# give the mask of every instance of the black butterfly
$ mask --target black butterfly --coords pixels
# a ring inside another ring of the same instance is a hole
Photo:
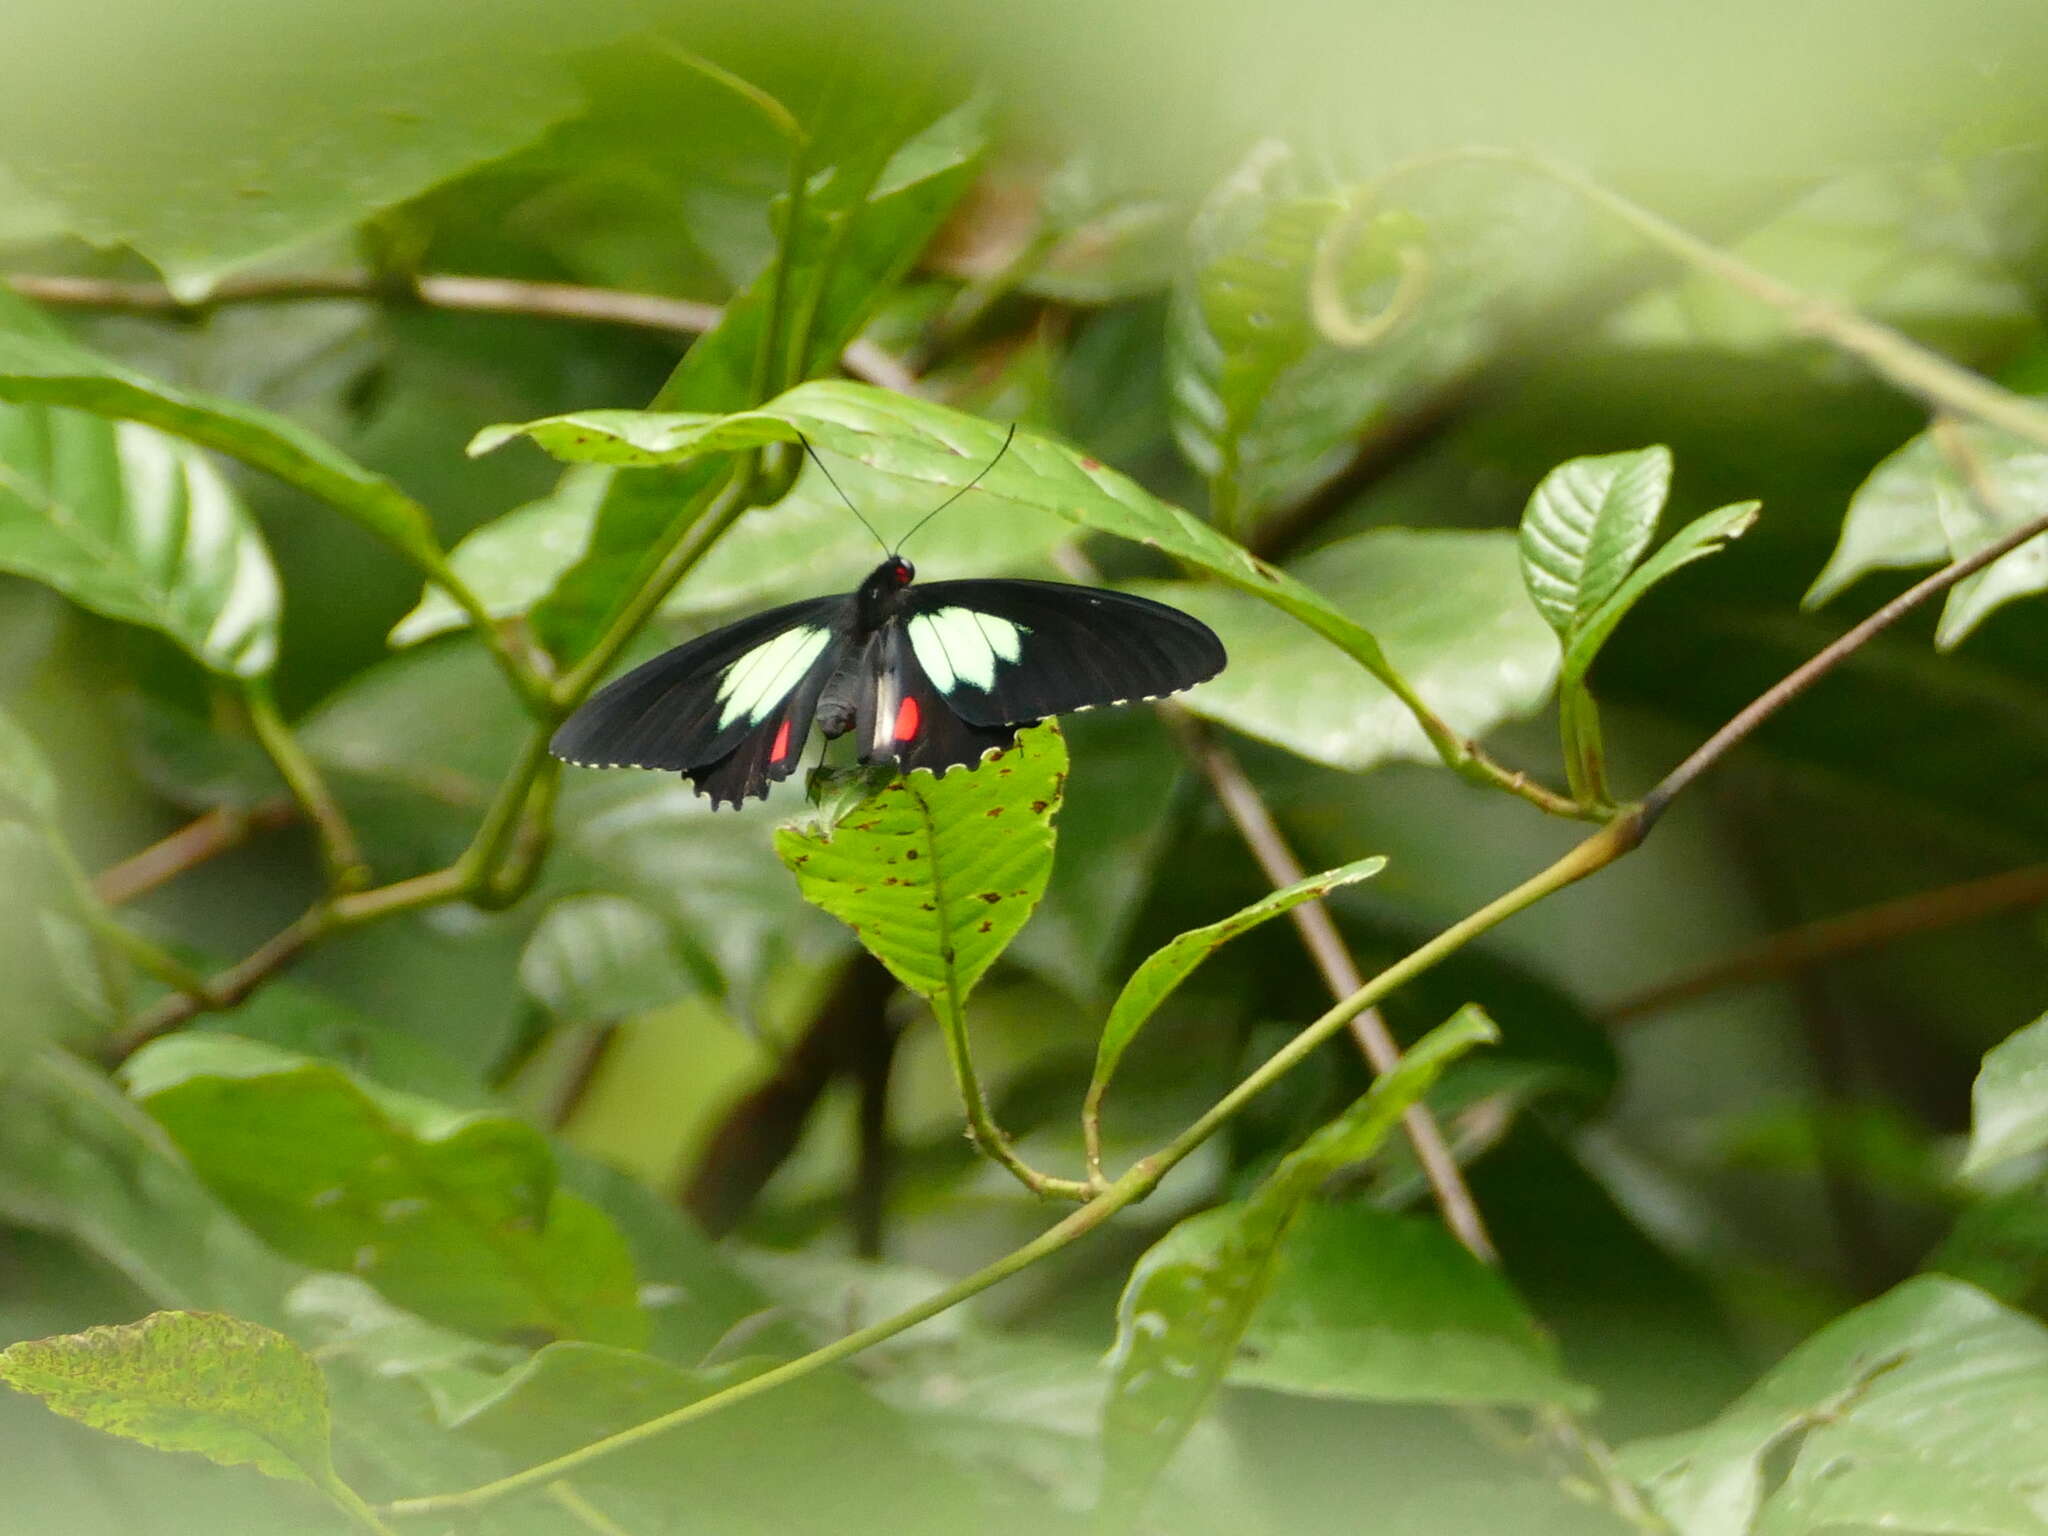
[[[1226,662],[1224,648],[1208,626],[1170,606],[1112,590],[1025,579],[957,580],[913,586],[913,566],[893,551],[852,593],[797,601],[722,627],[658,656],[598,691],[557,730],[549,746],[556,756],[584,766],[633,766],[681,772],[717,804],[759,796],[793,772],[813,723],[829,738],[855,731],[860,761],[939,771],[976,762],[1013,741],[1016,730],[1052,715],[1174,694],[1219,674]]]

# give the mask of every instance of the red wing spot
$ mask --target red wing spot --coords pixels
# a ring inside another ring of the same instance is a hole
[[[894,740],[900,743],[913,740],[917,735],[921,721],[921,712],[918,702],[914,696],[906,694],[900,701],[892,730]]]
[[[778,730],[770,754],[770,762],[779,762],[787,756],[789,749],[791,729],[791,721],[785,717]]]

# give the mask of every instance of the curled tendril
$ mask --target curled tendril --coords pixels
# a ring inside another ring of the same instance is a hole
[[[1319,239],[1309,281],[1308,297],[1312,318],[1320,334],[1332,344],[1349,349],[1363,349],[1380,343],[1414,314],[1428,289],[1432,268],[1426,248],[1415,240],[1404,240],[1396,252],[1399,268],[1392,293],[1380,310],[1360,318],[1349,311],[1343,292],[1343,271],[1362,228],[1369,226],[1370,197],[1358,196],[1331,222]]]

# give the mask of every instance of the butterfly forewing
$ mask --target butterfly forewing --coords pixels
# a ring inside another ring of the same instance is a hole
[[[965,580],[932,583],[912,588],[904,627],[917,661],[963,721],[976,726],[1014,725],[1077,710],[1171,695],[1218,674],[1227,659],[1219,641],[1204,624],[1164,604],[1111,590],[1026,580]]]
[[[852,604],[843,596],[786,605],[714,631],[653,659],[604,687],[559,728],[549,745],[556,756],[587,766],[630,766],[671,770],[691,774],[701,792],[736,801],[793,772],[822,689],[846,651]],[[745,786],[720,794],[724,785]]]

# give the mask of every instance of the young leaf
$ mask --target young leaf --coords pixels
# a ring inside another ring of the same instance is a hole
[[[717,326],[693,344],[653,402],[655,411],[732,412],[758,403],[763,385],[772,390],[830,367],[970,185],[984,147],[976,113],[964,107],[910,137],[875,122],[830,141],[842,150],[834,163],[812,176],[796,213],[783,206],[780,253],[750,286],[729,301]],[[605,494],[585,552],[532,613],[536,630],[555,655],[572,660],[586,649],[639,569],[649,547],[715,480],[715,469],[699,466],[615,477]]]
[[[1181,934],[1146,958],[1130,976],[1111,1009],[1101,1035],[1093,1077],[1087,1091],[1084,1113],[1092,1119],[1126,1049],[1155,1011],[1201,963],[1231,939],[1307,901],[1320,899],[1331,891],[1375,876],[1386,866],[1384,857],[1371,857],[1313,875],[1266,896],[1220,921]]]
[[[1620,1468],[1644,1485],[1659,1513],[1683,1536],[1778,1536],[1841,1527],[1957,1532],[1980,1536],[2033,1536],[2040,1531],[2040,1384],[2048,1372],[2048,1328],[1957,1281],[1924,1275],[1849,1313],[1808,1339],[1709,1426],[1623,1448]],[[1768,1476],[1765,1462],[1775,1454],[1790,1454],[1782,1473]]]
[[[392,483],[355,463],[320,437],[275,414],[248,405],[197,394],[148,379],[77,346],[28,305],[0,285],[0,401],[65,406],[100,416],[139,422],[262,469],[341,510],[410,559],[433,568],[443,559],[425,511]]]
[[[1173,432],[1187,458],[1210,480],[1213,514],[1224,527],[1235,528],[1256,505],[1247,506],[1247,482],[1261,481],[1253,429],[1280,376],[1320,343],[1308,305],[1309,274],[1321,236],[1343,206],[1333,194],[1307,195],[1292,191],[1293,157],[1284,145],[1270,141],[1261,145],[1209,195],[1188,233],[1193,263],[1173,285],[1168,336],[1168,382]]]
[[[987,469],[1006,439],[1006,428],[935,404],[844,381],[816,381],[796,387],[760,409],[729,417],[719,430],[750,436],[762,422],[779,422],[781,437],[793,442],[800,431],[819,449],[855,460],[898,482],[926,506],[980,478],[976,495],[990,506],[1050,513],[1085,528],[1154,547],[1271,603],[1335,644],[1391,688],[1407,687],[1389,666],[1373,634],[1313,591],[1178,508],[1167,505],[1098,461],[1031,433],[1019,432],[1002,459]],[[645,413],[628,428],[623,413],[586,413],[484,430],[491,445],[516,435],[539,436],[552,453],[571,462],[599,462],[619,452],[651,454],[662,463],[686,461],[701,450],[699,432],[711,425],[701,414]],[[664,453],[652,447],[668,432],[680,446]]]
[[[1986,1052],[1972,1092],[1972,1128],[1968,1154],[1962,1172],[1967,1176],[2048,1145],[2048,1015],[2044,1015]]]
[[[1576,684],[1583,680],[1600,648],[1633,605],[1653,587],[1684,566],[1719,552],[1728,542],[1743,535],[1754,524],[1761,504],[1753,501],[1734,504],[1700,516],[1677,532],[1623,580],[1598,608],[1587,617],[1566,642],[1561,683]]]
[[[1105,1529],[1127,1528],[1141,1515],[1153,1484],[1219,1389],[1270,1283],[1279,1248],[1304,1201],[1337,1169],[1368,1157],[1450,1062],[1498,1033],[1477,1009],[1467,1009],[1419,1041],[1351,1107],[1288,1156],[1248,1199],[1194,1216],[1175,1228],[1134,1266],[1119,1304],[1117,1334],[1109,1361],[1114,1384],[1104,1412],[1105,1483],[1100,1506]]]
[[[22,1342],[0,1351],[0,1382],[41,1398],[54,1412],[159,1450],[196,1453],[221,1466],[253,1466],[268,1476],[305,1482],[325,1490],[333,1484],[326,1387],[316,1362],[282,1333],[225,1314],[161,1310],[132,1325],[94,1327],[81,1333]]]
[[[149,427],[31,405],[0,408],[0,568],[43,582],[98,613],[160,631],[213,671],[242,678],[265,675],[275,663],[281,602],[278,579],[255,523],[211,462],[191,447]]]
[[[607,1220],[585,1202],[556,1188],[553,1159],[541,1134],[507,1115],[455,1112],[425,1100],[369,1087],[334,1065],[225,1035],[187,1034],[162,1039],[131,1059],[124,1070],[130,1093],[171,1135],[195,1171],[248,1226],[285,1255],[313,1267],[354,1273],[420,1316],[491,1339],[541,1334],[637,1345],[646,1329],[625,1244]]]
[[[859,939],[905,986],[935,1004],[943,1018],[956,1015],[977,982],[1025,923],[1044,891],[1053,864],[1054,828],[1068,761],[1058,726],[1048,723],[1020,733],[1016,745],[971,768],[957,768],[939,776],[918,770],[893,781],[827,828],[785,827],[776,834],[776,852],[795,875],[805,898],[851,926]]]
[[[1567,646],[1596,610],[1611,597],[1648,546],[1669,492],[1673,462],[1669,448],[1655,446],[1637,451],[1566,461],[1543,478],[1527,503],[1520,527],[1521,568],[1532,601]]]
[[[2001,429],[1972,423],[1945,423],[1917,435],[1879,464],[1852,497],[1836,548],[1803,600],[1806,607],[1819,607],[1869,571],[1941,564],[1963,558],[2037,516],[2048,499],[2048,449]],[[1945,650],[1957,645],[1997,608],[2014,599],[2048,590],[2048,538],[2036,538],[1956,585],[1948,594],[1936,632],[1936,646]]]
[[[1541,706],[1557,677],[1558,646],[1523,591],[1513,537],[1502,531],[1387,528],[1342,538],[1290,564],[1289,574],[1336,609],[1368,616],[1388,661],[1458,734],[1474,739]],[[1213,583],[1146,582],[1131,589],[1184,609],[1216,628],[1231,656],[1231,667],[1183,700],[1192,711],[1319,763],[1360,772],[1387,761],[1437,761],[1437,754],[1402,700],[1345,656],[1269,605]],[[1289,688],[1272,687],[1275,676],[1294,680]]]

